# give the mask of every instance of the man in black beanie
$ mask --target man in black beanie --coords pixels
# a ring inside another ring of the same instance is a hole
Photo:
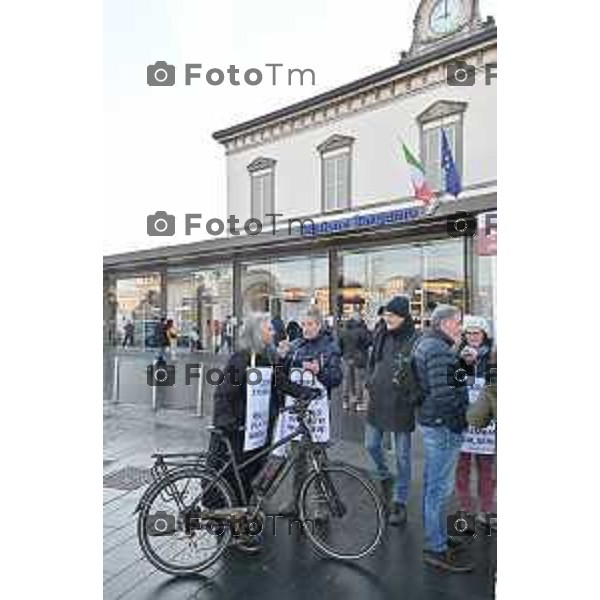
[[[410,299],[405,296],[396,296],[385,306],[384,317],[386,326],[376,332],[368,368],[368,387],[370,396],[365,435],[365,445],[375,465],[378,478],[381,482],[384,498],[389,507],[391,525],[402,525],[407,519],[406,507],[411,476],[411,434],[415,428],[415,410],[420,398],[420,391],[412,369],[411,355],[413,346],[418,336],[410,311]],[[393,435],[398,477],[395,483],[386,462],[382,446],[384,432],[389,432]]]

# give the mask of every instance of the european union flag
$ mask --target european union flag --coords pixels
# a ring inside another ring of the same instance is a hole
[[[451,149],[444,129],[442,127],[441,146],[441,162],[444,173],[445,183],[445,192],[454,195],[456,198],[462,190],[461,181],[453,158]]]

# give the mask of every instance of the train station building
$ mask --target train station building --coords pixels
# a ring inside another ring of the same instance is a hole
[[[476,0],[452,3],[460,8],[456,14],[435,17],[432,1],[423,0],[416,15],[412,45],[397,64],[332,90],[212,134],[216,142],[222,145],[227,160],[227,213],[243,222],[251,218],[267,223],[276,220],[275,233],[268,226],[258,235],[223,236],[200,242],[104,256],[104,344],[118,343],[125,321],[134,322],[136,344],[152,345],[153,325],[161,315],[174,319],[184,344],[197,332],[203,349],[216,351],[224,322],[229,318],[235,327],[252,310],[268,311],[286,321],[299,319],[307,306],[314,305],[336,322],[358,309],[368,323],[374,321],[377,309],[396,293],[410,295],[414,318],[423,326],[437,303],[448,303],[495,321],[497,172],[496,167],[496,81],[489,68],[496,63],[497,37],[495,22],[481,19]],[[416,198],[403,144],[419,159],[435,197],[435,210]],[[461,190],[457,197],[445,193],[440,149],[442,130],[446,134],[461,181]],[[467,213],[476,230],[460,236],[450,225]],[[309,230],[287,228],[289,219],[312,220]],[[452,68],[462,63],[466,79],[452,79]]]

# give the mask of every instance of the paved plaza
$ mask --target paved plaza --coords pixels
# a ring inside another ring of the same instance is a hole
[[[467,575],[444,574],[424,566],[422,560],[422,527],[420,505],[422,490],[421,474],[422,466],[420,437],[416,433],[413,467],[413,481],[409,501],[409,523],[401,528],[387,527],[382,543],[373,555],[351,564],[327,560],[315,554],[308,540],[299,535],[289,535],[285,520],[280,519],[273,530],[273,518],[266,520],[264,550],[259,556],[245,557],[228,553],[205,575],[176,579],[155,570],[143,556],[137,542],[134,509],[144,487],[151,461],[150,455],[156,451],[196,451],[207,447],[207,426],[211,416],[197,417],[191,411],[162,409],[154,413],[145,395],[139,403],[105,401],[104,412],[104,597],[108,600],[127,599],[152,600],[181,599],[304,599],[319,594],[332,598],[357,599],[481,600],[493,597],[496,550],[495,537],[477,536],[466,550],[475,564],[475,572]],[[334,458],[341,459],[363,469],[370,468],[361,444],[364,416],[350,415],[336,408],[341,402],[334,402],[332,418],[337,442],[329,454]],[[275,506],[290,489],[286,480],[269,505]]]

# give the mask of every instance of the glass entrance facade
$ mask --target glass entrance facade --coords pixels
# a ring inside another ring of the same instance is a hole
[[[152,272],[130,277],[116,279],[116,341],[122,343],[125,339],[126,328],[130,322],[133,326],[133,338],[127,340],[129,345],[139,347],[152,346],[156,344],[155,336],[156,328],[161,312],[161,278],[159,273]]]
[[[418,324],[426,324],[433,309],[439,303],[451,304],[465,310],[465,273],[463,255],[463,240],[451,239],[432,242],[388,246],[369,250],[360,249],[340,253],[340,283],[338,291],[338,317],[343,318],[352,311],[358,311],[369,324],[376,320],[377,309],[395,295],[402,294],[410,296],[412,312]]]
[[[155,326],[161,316],[172,319],[180,334],[179,345],[216,353],[222,345],[223,325],[231,315],[234,326],[239,325],[244,316],[254,311],[268,312],[287,323],[292,320],[300,321],[308,306],[316,306],[323,316],[334,315],[338,320],[357,310],[370,326],[376,319],[377,310],[395,295],[404,294],[410,297],[413,316],[420,326],[426,326],[436,304],[446,303],[489,319],[493,330],[496,313],[496,263],[495,238],[480,236],[472,240],[445,238],[418,241],[393,241],[377,246],[357,243],[355,247],[339,247],[334,243],[311,252],[307,250],[294,256],[274,256],[268,260],[241,257],[206,266],[166,267],[161,270],[133,275],[105,274],[105,330],[105,339],[110,346],[122,340],[125,325],[131,320],[135,327],[134,346],[152,346]]]
[[[180,346],[217,352],[220,346],[223,324],[227,317],[233,315],[233,274],[231,265],[212,265],[204,268],[169,269],[167,273],[167,317],[173,320],[179,334],[178,342]]]
[[[328,256],[324,254],[317,254],[288,258],[276,259],[264,262],[242,263],[241,292],[244,314],[254,311],[270,312],[274,316],[280,316],[286,323],[292,320],[299,321],[307,307],[315,304],[324,316],[330,313],[329,300]]]

